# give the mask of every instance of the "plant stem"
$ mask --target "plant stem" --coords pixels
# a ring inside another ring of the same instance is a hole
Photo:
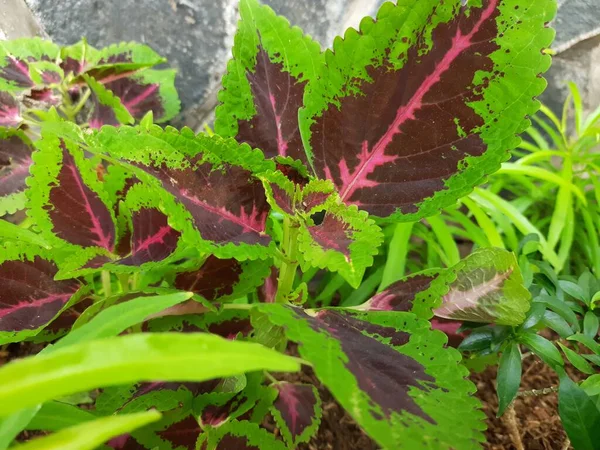
[[[121,285],[123,292],[126,293],[129,291],[130,279],[129,275],[127,274],[118,274],[117,276]]]
[[[547,395],[553,393],[558,392],[558,387],[553,386],[541,389],[534,389],[522,391],[518,392],[518,396],[522,397],[537,396]]]
[[[521,437],[517,422],[517,418],[516,413],[514,409],[514,402],[507,409],[503,417],[504,422],[505,421],[511,437],[512,442],[517,450],[525,450]]]
[[[283,239],[281,245],[282,252],[285,257],[281,263],[276,300],[277,303],[285,303],[289,294],[293,291],[295,277],[299,263],[297,258],[298,254],[298,239],[299,229],[298,224],[294,223],[289,217],[285,217],[283,224]]]
[[[112,293],[111,280],[111,276],[110,272],[104,270],[104,271],[101,272],[101,277],[104,295],[106,297],[110,297],[111,293]]]

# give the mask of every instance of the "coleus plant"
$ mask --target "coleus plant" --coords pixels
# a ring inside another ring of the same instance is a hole
[[[394,284],[358,308],[304,309],[311,288],[296,275],[316,268],[337,272],[356,288],[383,239],[380,223],[418,220],[454,202],[500,166],[528,124],[526,117],[536,111],[550,57],[545,52],[554,34],[547,26],[557,8],[553,0],[481,0],[477,1],[401,0],[381,6],[376,19],[366,18],[324,53],[316,42],[254,0],[240,1],[241,20],[216,111],[215,135],[155,126],[147,115],[138,126],[104,127],[92,133],[54,114],[42,124],[27,182],[27,212],[36,232],[14,231],[4,244],[0,272],[5,287],[0,298],[0,342],[55,340],[67,332],[76,333],[115,308],[125,309],[132,301],[180,291],[194,294],[144,318],[129,332],[213,333],[233,340],[249,340],[282,352],[294,351],[363,429],[384,448],[477,448],[482,440],[483,418],[457,351],[447,347],[446,335],[429,327],[432,316],[512,326],[523,321],[530,301],[513,255],[502,250],[482,249],[454,267],[418,274]],[[160,420],[108,442],[115,449],[158,449],[293,448],[311,438],[319,427],[322,407],[318,389],[277,373],[251,372],[200,383],[148,379],[136,384],[103,388],[89,414],[69,413],[78,424],[94,417],[156,409],[164,414]],[[280,438],[261,426],[269,415],[276,422]]]
[[[168,121],[179,112],[179,99],[174,85],[175,71],[171,69],[154,69],[153,67],[167,61],[147,46],[136,43],[120,43],[98,50],[83,40],[76,44],[62,48],[50,42],[35,38],[25,38],[0,42],[0,160],[0,217],[23,208],[25,181],[31,161],[31,141],[39,137],[40,123],[58,116],[78,124],[83,128],[99,129],[103,125],[133,124],[150,111],[157,123]]]

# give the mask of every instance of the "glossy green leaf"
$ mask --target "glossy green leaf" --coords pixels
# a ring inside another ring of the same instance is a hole
[[[534,334],[527,333],[519,337],[520,342],[529,348],[547,364],[552,367],[565,365],[558,349],[554,345],[554,344],[541,336]]]
[[[70,346],[45,355],[39,355],[12,362],[0,368],[0,416],[5,416],[21,409],[70,394],[99,387],[144,381],[162,380],[167,381],[203,381],[214,378],[234,375],[255,370],[294,371],[299,369],[300,363],[294,358],[278,353],[256,344],[226,340],[215,335],[205,334],[149,333],[109,338]]]
[[[497,380],[497,388],[499,403],[497,417],[501,416],[516,396],[521,382],[522,367],[521,360],[521,353],[518,344],[514,343],[506,348],[502,354],[499,362]]]
[[[564,345],[558,341],[559,348],[560,347],[567,358],[572,365],[580,371],[587,374],[592,374],[596,372],[589,363],[583,357]]]
[[[22,445],[18,446],[19,450],[93,450],[103,443],[116,436],[127,433],[148,424],[156,421],[161,418],[161,414],[155,410],[135,414],[114,416],[102,418],[66,429],[45,437],[34,439]]]
[[[560,379],[559,394],[559,413],[564,428],[574,448],[578,450],[597,450],[600,442],[600,411],[592,400],[581,387],[577,386],[567,375],[563,373]]]
[[[97,416],[79,407],[58,401],[51,401],[42,405],[42,406],[35,416],[26,427],[27,430],[57,431],[97,419]]]
[[[72,331],[54,345],[54,350],[60,349],[70,345],[92,340],[115,336],[121,333],[129,328],[142,322],[150,316],[183,302],[191,298],[193,294],[188,292],[179,292],[177,293],[153,296],[143,296],[115,305],[103,310],[91,320],[82,326]]]

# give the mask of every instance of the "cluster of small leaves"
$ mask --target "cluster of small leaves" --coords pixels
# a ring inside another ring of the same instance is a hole
[[[414,222],[454,202],[500,166],[539,104],[532,99],[544,89],[540,75],[551,62],[543,52],[553,38],[546,26],[556,9],[553,0],[494,0],[472,1],[405,0],[384,4],[375,19],[367,18],[324,52],[307,36],[255,0],[240,1],[241,20],[219,98],[214,135],[153,125],[152,121],[171,117],[170,72],[148,68],[161,61],[144,46],[126,45],[95,52],[85,42],[61,50],[46,42],[7,44],[4,87],[19,101],[39,90],[62,101],[56,108],[19,109],[19,130],[7,132],[5,141],[16,147],[6,166],[22,160],[23,138],[36,124],[40,138],[20,169],[26,178],[26,213],[33,230],[7,225],[0,263],[0,342],[52,341],[43,354],[12,363],[0,370],[0,417],[0,440],[10,440],[26,425],[46,431],[75,426],[43,439],[74,439],[94,417],[114,415],[125,420],[110,433],[104,420],[96,437],[115,449],[247,448],[262,449],[293,448],[315,435],[322,415],[319,394],[313,386],[279,379],[271,373],[299,370],[304,362],[375,441],[385,448],[477,448],[482,440],[483,417],[457,350],[448,347],[445,334],[430,329],[431,316],[515,326],[523,320],[530,301],[513,254],[486,248],[445,270],[422,273],[396,283],[357,309],[302,309],[310,288],[296,274],[328,269],[358,288],[384,237],[379,225],[386,221]],[[101,387],[89,413],[68,405],[65,396]],[[58,412],[69,418],[62,425],[36,416]],[[260,426],[269,415],[281,432],[274,436]],[[284,355],[288,342],[296,342],[300,359]],[[9,77],[31,72],[32,87]],[[56,52],[20,55],[22,47]]]
[[[135,43],[120,43],[98,50],[91,46],[84,40],[71,46],[62,47],[38,38],[25,38],[0,42],[0,187],[0,217],[22,208],[26,178],[31,161],[32,141],[39,137],[40,123],[61,118],[77,123],[83,128],[99,129],[104,125],[119,126],[141,120],[145,114],[151,113],[155,122],[166,122],[179,112],[179,100],[174,84],[176,71],[168,69],[154,69],[153,67],[166,61],[147,46]]]

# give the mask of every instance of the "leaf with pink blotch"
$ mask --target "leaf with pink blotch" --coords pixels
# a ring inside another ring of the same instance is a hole
[[[361,22],[359,31],[350,28],[342,39],[336,39],[331,50],[326,50],[327,67],[307,87],[300,115],[301,131],[310,163],[317,177],[333,180],[344,203],[356,205],[374,215],[402,221],[412,221],[432,215],[468,193],[488,175],[496,171],[519,141],[517,137],[530,124],[526,118],[540,107],[535,97],[543,91],[546,82],[539,76],[549,68],[551,57],[543,51],[550,46],[554,33],[546,27],[555,15],[556,1],[549,0],[483,0],[473,1],[405,0],[397,4],[383,3],[375,19],[367,18]]]
[[[243,0],[240,4],[241,21],[239,22],[233,50],[233,58],[229,61],[226,74],[223,79],[223,89],[218,95],[220,103],[216,111],[215,131],[222,136],[233,137],[263,151],[266,157],[287,156],[307,162],[298,124],[298,111],[301,106],[306,84],[315,78],[324,61],[319,45],[301,32],[299,28],[291,27],[287,20],[276,15],[269,7],[260,5],[256,0]]]
[[[436,316],[447,319],[483,323],[493,323],[501,325],[518,326],[524,321],[531,304],[531,294],[525,286],[515,255],[503,249],[489,248],[483,248],[476,251],[442,274],[446,287],[441,300],[441,304],[433,311]]]
[[[295,448],[299,443],[306,442],[317,432],[319,426],[322,413],[320,396],[316,388],[312,385],[284,382],[280,382],[273,385],[278,390],[278,395],[271,409],[271,412],[283,437],[290,448]]]
[[[35,335],[49,323],[57,317],[70,303],[74,303],[85,290],[80,290],[81,284],[76,280],[55,281],[54,277],[58,270],[48,251],[44,251],[38,248],[20,245],[16,246],[7,244],[0,249],[0,279],[2,286],[0,293],[0,343],[16,342]]]

